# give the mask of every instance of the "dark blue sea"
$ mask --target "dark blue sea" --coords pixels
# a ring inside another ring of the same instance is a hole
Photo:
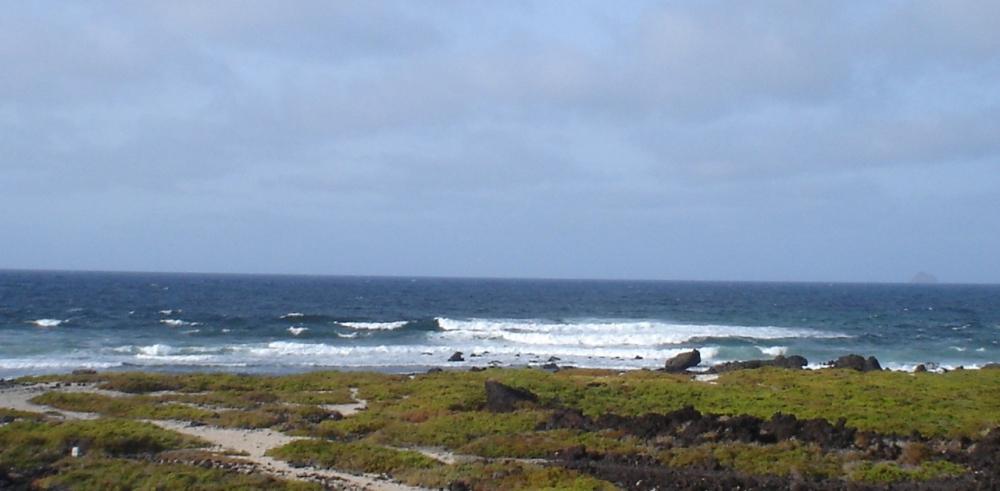
[[[700,349],[704,366],[724,361],[769,358],[782,354],[801,354],[814,366],[850,352],[874,356],[891,369],[910,369],[922,362],[933,368],[974,367],[1000,360],[1000,285],[949,285],[465,279],[0,271],[0,377],[68,371],[75,369],[214,370],[279,373],[328,368],[404,371],[437,366],[531,366],[557,359],[559,364],[590,367],[629,368],[660,367],[665,359],[690,347]],[[454,351],[463,351],[465,362],[447,362]]]

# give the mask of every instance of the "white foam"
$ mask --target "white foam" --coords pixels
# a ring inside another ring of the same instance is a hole
[[[774,357],[786,354],[788,350],[788,348],[784,346],[758,347],[758,350],[763,354]]]
[[[162,325],[163,324],[167,325],[171,327],[194,326],[201,325],[197,322],[192,322],[176,319],[163,319],[159,321]]]
[[[38,327],[45,328],[57,327],[66,321],[65,320],[51,319],[46,318],[44,319],[39,319],[28,322]]]
[[[392,322],[338,322],[338,324],[355,329],[376,330],[395,330],[404,327],[407,323],[407,321],[394,321]]]
[[[337,336],[341,338],[356,338],[358,335],[357,331],[353,333],[347,333],[349,334],[340,333],[336,333]]]
[[[176,349],[169,345],[163,344],[153,344],[155,345],[142,346],[135,349],[139,355],[148,356],[167,356],[176,352]]]
[[[848,336],[838,333],[808,329],[765,326],[704,325],[676,324],[654,321],[623,321],[556,323],[548,321],[522,320],[497,320],[483,319],[457,320],[438,317],[437,322],[443,331],[430,335],[451,342],[486,340],[511,342],[523,345],[567,345],[591,347],[633,346],[642,347],[684,344],[707,338],[780,339],[791,338],[835,338]]]
[[[60,359],[24,358],[16,358],[14,359],[0,359],[0,369],[7,370],[20,370],[24,371],[41,370],[84,368],[98,369],[115,367],[123,365],[119,362],[99,362],[68,359],[58,360]]]
[[[165,310],[160,310],[159,313],[167,316],[172,315],[176,313],[181,313],[184,311],[180,309],[167,309]]]
[[[286,330],[294,336],[298,336],[303,333],[309,330],[308,328],[304,327],[290,327]]]
[[[290,319],[306,317],[304,316],[306,315],[300,312],[291,312],[283,315],[279,318],[286,319]]]

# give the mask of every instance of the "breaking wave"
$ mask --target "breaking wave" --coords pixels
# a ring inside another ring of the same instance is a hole
[[[30,321],[27,322],[34,325],[37,327],[46,328],[57,327],[67,321],[64,320],[44,318]]]
[[[196,326],[201,324],[197,322],[192,322],[176,319],[163,319],[158,322],[172,327]]]
[[[408,321],[394,321],[392,322],[338,322],[339,325],[355,329],[372,330],[394,330],[402,328],[408,324]]]
[[[501,320],[481,319],[459,320],[438,317],[437,322],[441,330],[438,334],[442,339],[454,341],[470,341],[481,340],[504,341],[525,345],[571,345],[591,347],[618,346],[632,346],[641,347],[675,345],[725,338],[774,340],[796,338],[843,338],[848,336],[838,333],[810,329],[764,326],[704,325],[666,323],[659,321],[589,321],[566,323],[530,320]]]

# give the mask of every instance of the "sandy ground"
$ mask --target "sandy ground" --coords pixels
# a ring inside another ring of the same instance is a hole
[[[192,426],[188,421],[148,421],[166,429],[201,438],[216,446],[213,450],[242,452],[247,455],[240,457],[255,464],[260,471],[280,478],[316,481],[341,489],[377,491],[414,491],[423,489],[391,482],[372,475],[358,475],[310,467],[293,467],[282,461],[264,455],[269,449],[281,446],[303,437],[294,437],[272,430],[255,430],[233,429],[204,426]],[[14,386],[0,387],[0,407],[30,412],[44,413],[66,419],[94,419],[100,416],[95,414],[60,410],[46,406],[31,403],[29,399],[50,391],[84,392],[119,397],[130,397],[124,393],[101,390],[87,386],[56,386],[49,383],[30,386]],[[367,407],[366,401],[358,399],[356,403],[326,406],[339,412],[345,416],[353,415]],[[351,389],[352,396],[356,397],[357,389]]]

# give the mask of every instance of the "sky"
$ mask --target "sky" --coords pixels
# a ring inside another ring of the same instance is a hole
[[[949,282],[1000,282],[1000,3],[991,1],[723,2],[231,1],[174,0],[159,2],[4,2],[0,30],[0,268],[318,274],[798,281],[907,281],[920,270]]]

